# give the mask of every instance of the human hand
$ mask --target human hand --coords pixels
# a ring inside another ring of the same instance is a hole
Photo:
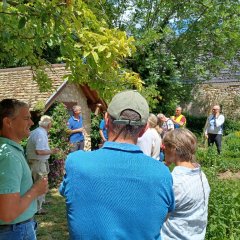
[[[55,148],[51,150],[52,154],[57,154],[60,150],[61,149]]]
[[[80,128],[79,127],[78,132],[84,132],[84,128],[82,128],[84,127]]]
[[[43,178],[41,178],[37,181],[36,182],[33,186],[32,188],[33,188],[36,193],[37,197],[38,196],[42,195],[48,192],[48,180],[47,176],[43,174],[42,177]]]

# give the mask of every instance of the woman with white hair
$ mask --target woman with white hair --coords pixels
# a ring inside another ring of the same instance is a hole
[[[188,130],[183,128],[178,128],[166,133],[163,139],[163,143],[165,147],[165,157],[166,165],[175,164],[175,167],[172,172],[173,182],[173,188],[175,196],[175,210],[171,212],[168,218],[162,227],[161,234],[163,240],[177,239],[186,240],[204,240],[206,231],[208,210],[208,201],[210,192],[210,188],[206,176],[202,171],[199,164],[196,163],[195,159],[195,155],[197,147],[197,140],[194,134]]]
[[[137,144],[143,152],[145,154],[157,160],[159,160],[160,149],[161,143],[161,138],[156,129],[158,121],[156,116],[154,114],[150,114],[148,120],[147,124],[147,128],[146,132],[141,136],[143,137],[138,138]]]

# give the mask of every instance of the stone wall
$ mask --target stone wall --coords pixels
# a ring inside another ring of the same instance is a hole
[[[227,82],[207,84],[196,85],[192,91],[192,95],[193,99],[190,103],[184,105],[184,111],[192,115],[197,116],[207,116],[211,113],[211,109],[213,105],[218,104],[222,107],[222,111],[226,118],[238,119],[239,121],[240,115],[240,81],[238,82]]]
[[[67,83],[63,90],[61,92],[56,98],[56,101],[63,102],[75,102],[79,105],[81,106],[82,115],[83,117],[83,121],[84,127],[86,131],[85,138],[85,149],[83,150],[91,150],[91,140],[90,136],[91,128],[91,111],[87,104],[87,100],[85,96],[80,87],[80,86],[73,84],[71,84]]]

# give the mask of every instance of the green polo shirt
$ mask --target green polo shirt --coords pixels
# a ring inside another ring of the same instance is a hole
[[[22,196],[30,189],[33,184],[31,173],[30,169],[27,163],[24,155],[24,151],[21,145],[11,140],[6,138],[0,137],[0,194],[5,194],[18,193]],[[26,210],[13,221],[10,224],[18,223],[26,220],[34,216],[37,210],[37,203],[35,199]],[[0,225],[6,224],[0,218]]]

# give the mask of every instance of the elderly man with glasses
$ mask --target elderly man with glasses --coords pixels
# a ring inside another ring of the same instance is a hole
[[[221,151],[221,146],[223,130],[223,126],[225,119],[224,115],[222,114],[220,114],[220,107],[219,105],[215,105],[212,109],[212,114],[208,117],[207,122],[205,133],[206,140],[207,138],[208,140],[208,146],[212,146],[215,143],[217,147],[217,150],[220,155]]]

